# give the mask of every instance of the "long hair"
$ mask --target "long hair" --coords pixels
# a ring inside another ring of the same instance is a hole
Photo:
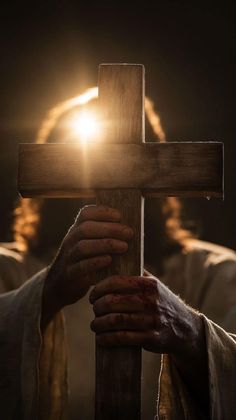
[[[67,200],[32,198],[30,199],[20,199],[17,207],[14,213],[14,221],[13,228],[14,238],[20,251],[42,257],[53,254],[60,243],[67,230],[78,212],[78,204],[83,205],[81,200],[72,199]],[[71,112],[85,108],[96,109],[98,92],[98,88],[94,87],[87,90],[82,94],[60,103],[51,109],[42,123],[36,136],[36,143],[42,143],[60,141],[61,133],[67,125]],[[184,247],[184,241],[191,236],[191,233],[183,228],[181,224],[181,208],[180,201],[176,198],[172,197],[160,198],[159,214],[151,215],[152,221],[156,218],[157,222],[156,233],[162,248],[163,254],[170,254]],[[148,139],[153,139],[160,142],[165,142],[166,138],[165,133],[162,127],[159,115],[155,110],[153,102],[149,98],[145,98],[146,132]],[[68,138],[67,134],[67,141],[73,141],[74,139]]]

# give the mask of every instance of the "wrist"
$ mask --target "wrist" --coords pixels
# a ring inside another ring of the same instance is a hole
[[[184,353],[190,357],[196,356],[196,354],[200,354],[203,351],[205,351],[205,329],[202,314],[195,311],[193,311],[192,314],[192,326],[187,342],[186,341],[185,346]]]
[[[171,355],[172,360],[182,378],[187,384],[187,386],[193,389],[195,394],[198,396],[198,403],[201,410],[209,416],[209,391],[208,382],[208,363],[207,348],[203,315],[196,312],[194,312],[194,326],[192,334],[189,339],[189,343],[183,348],[183,351]]]
[[[185,370],[189,363],[191,364],[194,359],[195,367],[205,365],[207,359],[206,352],[207,354],[206,347],[205,328],[204,326],[203,315],[197,312],[193,311],[192,314],[191,327],[188,334],[181,347],[176,351],[172,353],[172,358],[177,366],[181,368],[181,370]]]

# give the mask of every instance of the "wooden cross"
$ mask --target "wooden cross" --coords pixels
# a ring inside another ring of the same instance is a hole
[[[84,146],[79,144],[20,144],[19,161],[19,191],[23,197],[77,197],[96,196],[98,203],[121,209],[122,221],[134,229],[135,235],[126,255],[115,257],[111,268],[103,276],[110,274],[139,275],[143,272],[143,196],[180,196],[223,197],[223,144],[214,142],[203,142],[145,143],[144,124],[144,67],[140,65],[114,64],[100,65],[99,78],[99,105],[105,129],[101,142]],[[136,347],[106,348],[97,346],[96,353],[96,420],[140,420],[141,380],[141,349]]]

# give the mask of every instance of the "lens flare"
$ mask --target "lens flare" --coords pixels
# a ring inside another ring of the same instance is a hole
[[[73,137],[77,138],[79,142],[86,143],[91,141],[95,141],[98,139],[99,135],[99,124],[97,116],[93,113],[88,111],[82,111],[84,112],[79,112],[72,117],[69,123],[70,129],[72,131]]]

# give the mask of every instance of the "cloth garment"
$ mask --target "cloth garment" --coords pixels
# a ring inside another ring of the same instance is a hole
[[[231,420],[236,418],[235,384],[236,364],[236,335],[230,334],[217,325],[205,318],[205,327],[207,343],[209,374],[210,408],[210,420]],[[199,412],[199,407],[197,399],[192,395],[189,392],[171,361],[169,355],[163,355],[162,366],[160,378],[159,401],[159,412],[158,419],[161,420],[202,420],[209,419],[204,414]]]
[[[88,328],[93,316],[87,296],[75,304],[67,307],[52,320],[42,338],[40,331],[41,301],[42,287],[48,269],[42,269],[44,264],[30,256],[24,256],[7,245],[0,249],[0,289],[2,293],[14,289],[18,289],[0,296],[0,407],[5,419],[38,419],[49,420],[68,419],[93,419],[94,381],[94,335]],[[222,247],[191,239],[185,252],[175,254],[165,261],[165,273],[161,279],[171,290],[181,296],[187,303],[204,313],[208,355],[212,419],[229,419],[236,418],[236,404],[233,397],[233,383],[236,372],[236,348],[235,337],[221,329],[218,324],[228,331],[236,334],[236,258],[234,252]],[[192,419],[199,418],[197,401],[189,393],[168,356],[164,355],[162,362],[159,402],[159,419]],[[159,365],[159,355],[143,351],[143,380],[142,386],[143,420],[154,419],[156,409]],[[70,393],[68,405],[67,392],[67,364]],[[149,271],[155,272],[155,267],[148,267]],[[31,279],[24,284],[25,280],[33,275]]]

